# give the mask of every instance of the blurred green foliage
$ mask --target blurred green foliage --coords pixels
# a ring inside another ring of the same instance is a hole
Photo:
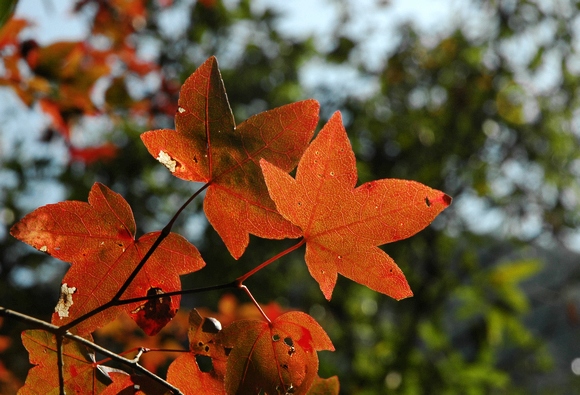
[[[356,38],[337,33],[332,48],[320,49],[314,38],[287,38],[279,29],[280,18],[271,9],[256,12],[246,0],[233,7],[218,1],[210,7],[197,3],[189,9],[188,27],[179,35],[166,35],[153,17],[133,39],[154,41],[159,51],[158,61],[167,77],[181,83],[207,56],[217,55],[231,105],[238,122],[260,111],[312,96],[321,102],[323,119],[341,109],[357,156],[360,182],[381,178],[411,178],[454,196],[454,203],[431,227],[410,239],[383,247],[405,272],[416,296],[398,303],[341,277],[330,303],[325,301],[306,268],[299,250],[249,279],[247,284],[260,302],[275,300],[287,307],[301,309],[313,315],[331,336],[337,352],[321,354],[320,376],[339,375],[343,394],[558,394],[578,391],[580,379],[569,370],[572,359],[580,356],[577,339],[580,333],[578,256],[567,248],[580,220],[579,197],[580,156],[578,118],[580,84],[577,41],[578,5],[572,1],[551,6],[539,1],[477,1],[471,5],[487,15],[486,26],[477,35],[470,31],[473,21],[460,21],[450,34],[434,39],[407,24],[399,27],[396,48],[378,57],[386,59],[379,66],[367,67],[365,48]],[[39,181],[59,183],[68,199],[85,200],[91,184],[99,180],[120,193],[130,202],[142,233],[162,227],[177,208],[196,188],[172,177],[147,154],[138,137],[143,130],[137,121],[126,117],[109,135],[121,148],[119,156],[108,162],[59,166],[51,159],[22,161],[16,154],[2,160],[2,172],[13,181],[2,185],[0,203],[6,228],[33,208],[18,203]],[[0,248],[0,304],[46,319],[57,301],[59,276],[66,268],[17,243],[4,233]],[[197,201],[175,228],[199,247],[209,267],[183,279],[184,287],[212,284],[236,277],[290,245],[286,242],[252,239],[248,250],[238,263],[232,260],[216,233],[206,224]],[[361,79],[372,83],[371,94],[362,95],[322,82],[306,89],[301,82],[300,71],[311,61],[320,62],[331,72],[336,64],[355,70]],[[26,354],[16,343],[2,357],[8,367],[25,375]],[[187,307],[204,306],[215,307],[219,294],[183,298]],[[519,57],[518,42],[532,40],[532,56]],[[16,280],[19,273],[37,274],[33,285],[24,286]],[[16,338],[23,326],[11,323],[0,330]],[[341,33],[351,20],[345,10],[334,31]],[[549,27],[548,38],[533,40],[538,29]],[[172,119],[158,118],[159,127],[171,126]],[[348,1],[334,3],[347,9]]]

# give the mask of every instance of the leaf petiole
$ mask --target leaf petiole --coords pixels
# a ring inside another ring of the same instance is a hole
[[[280,258],[285,255],[286,255],[302,246],[302,245],[306,243],[306,239],[302,238],[298,243],[279,253],[248,272],[241,276],[236,279],[236,284],[237,282],[239,288],[242,288],[243,282],[248,278],[253,275],[257,272]]]
[[[271,321],[267,315],[265,313],[259,304],[253,296],[249,290],[245,285],[240,285],[240,288],[244,290],[245,292],[250,298],[259,311],[268,323],[269,324],[271,325],[272,322]]]

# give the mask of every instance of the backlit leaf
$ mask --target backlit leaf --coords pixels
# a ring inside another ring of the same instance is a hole
[[[24,388],[20,388],[19,395],[38,395],[41,388],[42,394],[51,395],[59,395],[59,378],[57,364],[56,339],[54,335],[42,330],[29,330],[22,333],[22,341],[30,355],[30,363],[35,366],[29,371]],[[98,369],[83,345],[67,339],[63,339],[64,389],[67,394],[99,394],[106,386],[98,380]]]
[[[313,318],[303,312],[287,312],[270,323],[256,320],[241,320],[233,323],[222,331],[221,340],[224,346],[233,348],[228,357],[225,382],[227,394],[258,394],[262,392],[270,394],[284,393],[306,394],[317,376],[318,362],[317,350],[334,350],[332,343],[325,332]]]
[[[204,202],[204,208],[207,218],[222,238],[231,253],[236,259],[240,257],[249,243],[249,233],[264,238],[280,239],[299,236],[299,230],[279,214],[269,196],[259,165],[259,159],[264,158],[287,172],[294,168],[311,139],[318,120],[319,105],[314,99],[291,104],[255,115],[239,125],[235,125],[216,60],[213,56],[203,64],[185,81],[180,93],[178,110],[175,116],[175,130],[164,129],[144,133],[141,137],[149,152],[170,170],[173,175],[186,180],[210,183]]]
[[[330,299],[339,273],[350,279],[397,299],[409,297],[412,293],[403,273],[392,259],[377,246],[410,237],[430,224],[437,215],[450,204],[451,198],[443,193],[414,181],[387,179],[369,182],[355,188],[357,177],[354,154],[342,123],[340,114],[336,112],[309,147],[300,161],[295,179],[282,170],[262,159],[261,164],[268,189],[280,213],[301,229],[306,242],[306,262],[311,274],[316,280],[326,298]]]
[[[101,184],[96,183],[90,191],[88,202],[68,201],[41,207],[26,216],[11,228],[13,236],[54,257],[72,263],[62,282],[60,300],[52,319],[53,324],[63,325],[110,301],[158,237],[159,232],[149,233],[135,241],[136,226],[130,207],[122,197]],[[156,334],[175,314],[180,304],[180,295],[165,299],[161,294],[181,290],[179,275],[197,271],[205,265],[197,249],[178,234],[171,233],[159,246],[122,296],[127,299],[155,294],[160,297],[149,301],[110,308],[80,323],[75,329],[80,334],[87,334],[113,320],[123,311],[129,312],[147,334]]]

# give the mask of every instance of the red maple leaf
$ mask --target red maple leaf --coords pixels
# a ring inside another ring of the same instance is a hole
[[[356,161],[339,113],[335,113],[309,147],[300,161],[295,179],[264,159],[261,163],[268,190],[280,213],[286,218],[301,229],[306,243],[305,259],[310,272],[319,285],[326,298],[330,299],[339,273],[370,288],[398,299],[409,297],[412,293],[403,273],[393,260],[377,246],[410,237],[430,224],[437,215],[451,203],[451,198],[445,194],[414,181],[387,179],[369,182],[355,188],[357,180]]]
[[[220,333],[223,346],[232,348],[228,356],[225,381],[226,393],[231,394],[286,393],[305,394],[317,378],[318,362],[317,350],[335,350],[327,334],[314,319],[305,313],[295,311],[283,314],[270,323],[256,320],[242,320],[234,322]]]
[[[63,325],[109,302],[115,295],[157,238],[160,232],[149,233],[135,240],[136,225],[129,205],[121,196],[96,182],[89,193],[88,202],[68,201],[41,207],[26,216],[11,228],[13,236],[54,257],[72,263],[62,282],[61,297],[51,321],[57,325]],[[205,264],[197,249],[178,234],[171,233],[162,242],[132,282],[123,295],[125,299],[154,295],[160,297],[147,301],[112,307],[78,324],[74,329],[80,334],[87,334],[113,320],[123,311],[129,312],[147,334],[156,334],[175,314],[180,304],[180,296],[162,297],[163,293],[181,290],[179,275],[190,273],[201,269]]]
[[[299,236],[299,230],[279,214],[269,196],[259,165],[259,159],[265,158],[288,173],[295,167],[311,139],[318,120],[319,105],[314,99],[291,104],[257,114],[236,127],[231,111],[215,57],[211,57],[186,80],[181,89],[175,120],[176,130],[157,130],[144,133],[141,137],[149,152],[168,168],[176,176],[186,180],[210,183],[204,201],[204,209],[209,221],[224,241],[231,254],[237,259],[242,255],[249,242],[249,233],[264,238],[280,239]]]
[[[22,341],[30,356],[30,363],[35,365],[29,372],[24,386],[18,393],[22,395],[34,395],[39,394],[39,390],[46,394],[59,394],[59,378],[57,361],[56,340],[54,335],[42,330],[29,330],[22,333]],[[94,361],[94,354],[89,354],[83,345],[75,341],[63,339],[63,357],[64,387],[65,393],[76,394],[99,394],[106,387],[98,379],[96,365]],[[92,341],[90,335],[88,339]]]

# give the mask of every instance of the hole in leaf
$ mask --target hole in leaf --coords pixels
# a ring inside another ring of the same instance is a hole
[[[211,372],[213,369],[213,363],[211,357],[206,356],[202,355],[195,355],[196,362],[201,372],[207,373]]]
[[[431,206],[431,203],[429,199],[428,198],[427,196],[425,199],[425,202],[428,208],[429,207]]]
[[[280,336],[277,334],[275,334],[272,336],[272,340],[276,342],[280,340]]]
[[[293,340],[289,337],[287,337],[283,339],[284,343],[290,347],[294,346],[293,345]]]
[[[203,346],[203,342],[199,341],[201,342],[198,342],[198,346],[201,347]]]
[[[228,357],[230,353],[232,349],[233,348],[224,348],[224,352],[227,358],[227,355]]]

